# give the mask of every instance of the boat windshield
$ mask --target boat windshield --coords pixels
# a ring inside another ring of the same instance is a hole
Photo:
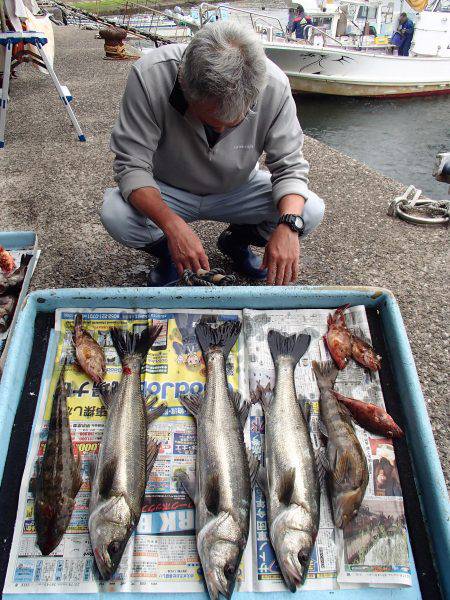
[[[450,13],[450,0],[435,0],[434,2],[430,2],[430,3],[425,10],[427,11],[436,12],[443,12]]]

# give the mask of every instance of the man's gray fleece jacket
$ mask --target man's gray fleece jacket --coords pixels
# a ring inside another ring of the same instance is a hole
[[[267,59],[267,81],[255,104],[242,123],[224,132],[213,147],[209,147],[203,124],[190,114],[177,77],[180,61],[186,46],[181,44],[170,44],[154,50],[133,65],[129,76],[118,119],[112,132],[111,147],[116,156],[114,164],[115,178],[126,201],[132,191],[144,187],[158,188],[157,180],[197,195],[204,195],[225,193],[244,184],[255,175],[261,153],[266,152],[266,164],[270,171],[275,205],[285,194],[298,194],[308,198],[308,176],[309,166],[302,153],[303,137],[288,79],[275,64]]]

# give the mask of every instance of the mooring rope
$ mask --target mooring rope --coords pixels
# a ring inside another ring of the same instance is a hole
[[[226,274],[224,270],[219,268],[208,271],[200,269],[195,273],[192,270],[186,269],[180,278],[179,285],[183,286],[203,286],[208,287],[229,285],[233,285],[236,281],[235,275],[230,274]]]

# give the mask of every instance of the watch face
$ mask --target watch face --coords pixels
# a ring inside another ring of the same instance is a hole
[[[297,216],[295,219],[295,223],[294,223],[296,228],[300,230],[303,229],[304,225],[303,219],[301,217]]]

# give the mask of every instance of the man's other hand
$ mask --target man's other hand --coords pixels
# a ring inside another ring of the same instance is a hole
[[[268,268],[267,285],[286,285],[296,282],[299,274],[299,259],[300,247],[298,234],[290,229],[288,225],[284,224],[280,224],[275,230],[268,241],[265,251],[261,269]]]
[[[199,269],[210,270],[208,258],[206,254],[199,238],[189,225],[180,219],[178,220],[176,228],[169,233],[166,231],[169,250],[173,261],[180,275],[182,274],[185,269],[189,269],[196,273]]]

